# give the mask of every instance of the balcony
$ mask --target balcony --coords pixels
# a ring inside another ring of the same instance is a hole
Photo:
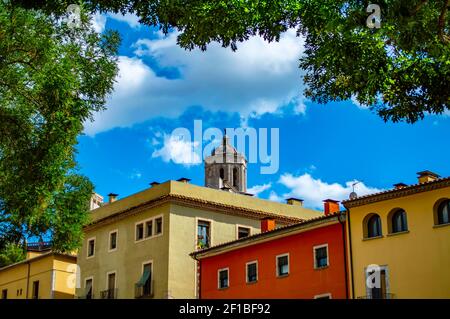
[[[369,295],[357,297],[357,299],[395,299],[395,294],[391,293],[379,293],[377,294]]]
[[[95,299],[94,296],[94,294],[90,293],[92,294],[85,294],[78,296],[77,295],[77,299]]]
[[[117,299],[117,288],[113,288],[115,289],[111,289],[105,290],[100,292],[100,295],[101,299]]]
[[[154,280],[151,280],[150,283],[147,283],[144,285],[135,284],[135,298],[138,299],[149,299],[154,297]]]
[[[35,242],[31,243],[28,243],[27,246],[27,251],[32,251],[37,252],[50,250],[52,248],[52,244],[49,242]]]

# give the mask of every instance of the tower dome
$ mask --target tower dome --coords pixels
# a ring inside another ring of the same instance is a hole
[[[246,192],[247,188],[247,161],[244,155],[238,152],[230,143],[229,137],[225,134],[222,140],[222,143],[212,151],[211,156],[205,157],[205,186],[207,187],[219,189],[228,189],[235,192]]]

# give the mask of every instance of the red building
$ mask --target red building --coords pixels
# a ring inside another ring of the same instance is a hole
[[[336,201],[326,200],[325,205],[325,216],[276,229],[273,220],[262,220],[261,233],[192,253],[192,257],[198,260],[199,278],[199,295],[200,299],[279,298],[299,298],[303,299],[320,298],[333,298],[344,299],[348,297],[347,275],[346,270],[345,215],[339,212],[333,213],[339,206]]]

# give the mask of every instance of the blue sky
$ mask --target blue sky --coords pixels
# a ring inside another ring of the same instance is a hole
[[[248,164],[248,188],[260,197],[280,201],[289,196],[299,197],[305,200],[305,206],[320,208],[322,199],[329,198],[341,200],[347,197],[353,181],[362,181],[355,188],[360,195],[389,188],[396,182],[415,183],[417,171],[428,169],[449,177],[450,141],[448,137],[450,115],[430,116],[414,125],[385,123],[375,114],[349,101],[324,105],[312,103],[303,97],[302,71],[297,66],[302,50],[302,40],[292,32],[286,33],[279,43],[267,44],[262,39],[254,38],[240,46],[237,53],[214,44],[205,52],[195,51],[187,52],[176,46],[176,32],[165,37],[156,30],[138,25],[136,17],[115,15],[95,17],[95,27],[100,31],[108,28],[119,30],[122,40],[119,56],[120,73],[114,92],[108,101],[108,110],[95,115],[95,122],[85,124],[85,134],[79,138],[77,159],[80,171],[93,181],[97,192],[105,196],[110,192],[119,193],[121,198],[148,187],[149,182],[189,177],[194,184],[203,185],[203,165],[190,163],[184,159],[183,151],[191,148],[189,144],[171,143],[170,134],[175,128],[183,127],[193,131],[194,120],[203,120],[203,129],[247,126],[257,128],[280,128],[280,168],[276,174],[261,175],[259,164]]]

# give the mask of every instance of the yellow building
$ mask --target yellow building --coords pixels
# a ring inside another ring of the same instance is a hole
[[[347,210],[349,252],[352,293],[354,298],[450,298],[450,182],[450,178],[442,178],[430,171],[418,172],[418,183],[413,185],[396,184],[394,189],[376,194],[354,198],[343,202]]]
[[[48,250],[39,252],[28,251],[26,260],[5,267],[0,269],[0,290],[2,299],[73,299],[75,294],[76,280],[76,256],[52,252]]]
[[[318,216],[323,213],[302,207],[301,201],[290,199],[289,205],[260,199],[245,194],[192,185],[185,178],[178,181],[170,181],[160,184],[154,183],[152,187],[134,195],[115,201],[116,194],[110,194],[110,202],[91,212],[92,222],[84,230],[84,241],[78,256],[78,263],[81,273],[81,288],[77,292],[78,297],[99,298],[134,298],[138,297],[169,298],[195,298],[197,290],[196,285],[196,264],[188,255],[195,249],[225,242],[260,232],[260,219],[268,217],[274,218],[279,225],[286,225],[300,220]]]

